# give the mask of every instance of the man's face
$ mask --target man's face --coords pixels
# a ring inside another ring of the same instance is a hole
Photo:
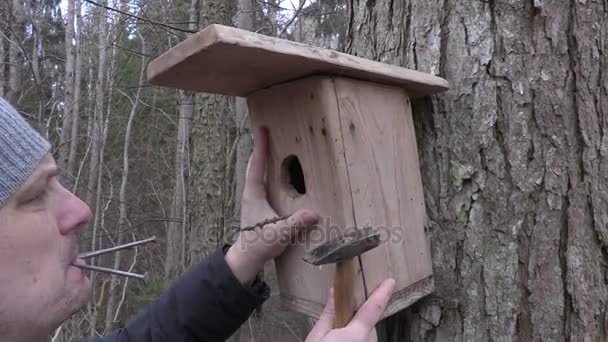
[[[91,282],[80,269],[70,265],[74,262],[83,263],[82,259],[77,261],[78,247],[77,234],[81,226],[90,220],[91,214],[88,206],[61,185],[57,178],[58,169],[52,157],[48,154],[41,162],[31,176],[0,210],[0,334],[24,333],[33,336],[46,334],[50,332],[86,304],[91,290]]]

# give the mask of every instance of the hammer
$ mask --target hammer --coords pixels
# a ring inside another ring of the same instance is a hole
[[[380,245],[380,234],[369,227],[364,228],[353,231],[341,237],[328,241],[306,253],[303,260],[311,264],[316,266],[333,263],[336,263],[336,267],[334,283],[335,320],[333,328],[341,328],[346,326],[353,317],[356,310],[354,300],[354,262],[358,256]]]

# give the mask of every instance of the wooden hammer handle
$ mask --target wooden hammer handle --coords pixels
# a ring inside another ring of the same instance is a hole
[[[336,269],[334,283],[335,320],[334,325],[335,328],[341,328],[346,326],[350,322],[354,315],[355,310],[354,295],[354,262],[357,258],[352,258],[345,261],[341,261],[336,264]]]

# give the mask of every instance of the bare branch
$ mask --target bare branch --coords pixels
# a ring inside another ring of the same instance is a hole
[[[283,37],[284,35],[287,31],[289,27],[293,24],[304,7],[306,3],[306,1],[304,0],[300,0],[300,3],[298,8],[291,19],[286,23],[285,23],[282,31],[279,35],[279,37]]]
[[[119,313],[122,306],[125,300],[126,295],[126,291],[129,280],[130,279],[126,277],[124,285],[122,289],[122,293],[121,298],[118,304],[113,318],[113,322],[117,322]],[[138,252],[137,247],[135,247],[134,250],[133,260],[128,271],[128,272],[132,272],[136,264],[137,260]],[[133,239],[136,240],[134,235],[132,234]]]
[[[195,33],[198,31],[194,31],[173,26],[169,25],[146,18],[142,17],[136,16],[127,12],[101,4],[98,3],[91,0],[84,0],[84,1],[96,6],[105,8],[105,9],[122,14],[131,18],[132,18],[155,25],[174,30],[187,33]]]
[[[139,56],[144,56],[150,58],[155,57],[153,56],[148,54],[142,55],[142,53],[138,51],[133,50],[119,45],[114,43],[112,43],[113,46],[119,48],[119,49],[130,53],[131,54]]]
[[[142,226],[148,222],[168,222],[183,223],[183,220],[180,218],[173,218],[167,217],[169,218],[151,218],[145,219],[138,223],[139,224],[130,225],[130,227],[125,229],[115,231],[111,234],[115,236],[134,230]],[[103,237],[107,237],[107,234],[100,234],[95,236],[88,236],[80,239],[80,241],[88,241],[94,238]]]

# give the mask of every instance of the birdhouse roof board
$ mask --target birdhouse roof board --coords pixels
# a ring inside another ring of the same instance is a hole
[[[329,50],[220,25],[214,24],[191,36],[151,62],[147,69],[147,77],[152,84],[186,90],[244,97],[258,90],[282,83],[313,75],[335,75],[403,87],[412,97],[434,94],[448,89],[448,82],[441,78],[424,73]]]

